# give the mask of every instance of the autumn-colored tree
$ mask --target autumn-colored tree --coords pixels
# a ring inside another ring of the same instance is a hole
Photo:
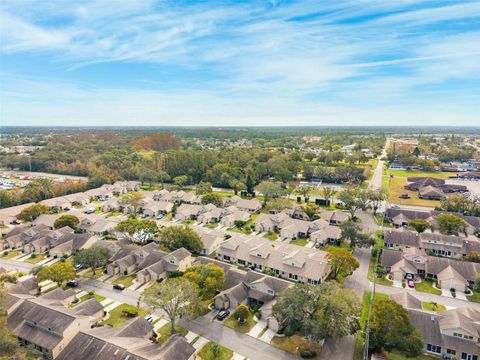
[[[160,152],[171,149],[177,149],[181,146],[181,141],[176,136],[168,134],[152,134],[154,135],[145,136],[135,140],[132,144],[135,148],[143,150]]]
[[[45,266],[38,272],[37,276],[40,281],[49,280],[56,282],[60,287],[63,282],[72,279],[76,278],[76,273],[74,268],[72,264],[67,262],[58,262],[49,266]]]
[[[29,221],[33,221],[41,215],[44,214],[48,213],[49,210],[47,206],[42,204],[34,204],[24,209],[17,215],[18,219],[29,222]]]

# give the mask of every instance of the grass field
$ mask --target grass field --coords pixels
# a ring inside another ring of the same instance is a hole
[[[437,360],[441,358],[437,357],[436,357],[423,354],[416,357],[411,357],[409,358],[402,354],[396,351],[392,351],[394,352],[387,352],[386,354],[388,359],[391,360]]]
[[[447,179],[448,177],[453,175],[453,173],[445,172],[431,172],[412,170],[388,170],[390,174],[394,176],[395,177],[429,177],[441,179]]]
[[[441,295],[441,290],[435,288],[434,289],[432,280],[430,280],[426,279],[419,283],[415,283],[415,288],[417,291],[429,293],[437,295]]]
[[[407,177],[402,177],[395,176],[391,179],[389,195],[388,199],[390,203],[401,205],[408,205],[419,206],[434,207],[440,205],[440,202],[436,200],[430,200],[420,199],[418,196],[418,192],[406,190],[404,187],[407,183]],[[408,199],[402,199],[398,197],[403,194],[407,194],[411,197]]]
[[[293,240],[289,243],[291,244],[301,246],[306,246],[308,244],[308,240],[304,238],[300,238],[300,239]]]
[[[270,240],[275,240],[279,237],[278,236],[275,232],[269,232],[262,237],[266,238]]]
[[[243,333],[247,333],[249,331],[255,326],[256,322],[253,317],[253,315],[250,311],[248,317],[245,321],[244,323],[238,323],[237,319],[232,315],[227,319],[225,320],[224,325],[235,330],[236,331]]]
[[[203,347],[198,354],[202,360],[230,360],[233,356],[233,351],[220,345],[213,342],[210,342],[203,346]]]
[[[97,269],[95,275],[94,275],[92,270],[90,269],[89,269],[81,274],[82,277],[92,278],[90,279],[96,279],[100,278],[103,274],[103,273],[102,269]]]
[[[91,298],[93,298],[99,302],[101,302],[107,298],[99,294],[95,293],[91,296],[88,294],[86,294],[82,296],[79,298],[80,302],[86,301],[87,300]]]
[[[108,319],[104,321],[104,324],[107,325],[117,328],[123,325],[123,324],[130,318],[125,315],[124,316],[123,310],[132,309],[137,309],[136,307],[128,304],[122,304],[115,308],[111,311],[109,313],[110,317]],[[143,317],[147,315],[148,313],[147,311],[140,309],[139,308],[138,316],[142,316]]]

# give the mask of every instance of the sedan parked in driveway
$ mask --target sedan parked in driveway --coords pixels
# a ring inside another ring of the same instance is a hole
[[[231,313],[227,310],[223,310],[219,312],[216,317],[218,319],[216,320],[222,321]]]
[[[414,288],[415,284],[414,286],[414,282],[413,280],[409,280],[407,281],[408,287],[413,288]]]
[[[79,284],[78,281],[74,280],[70,280],[66,282],[67,286],[72,287],[78,287]]]
[[[119,290],[124,290],[125,288],[126,287],[122,284],[114,284],[113,287],[114,289]]]

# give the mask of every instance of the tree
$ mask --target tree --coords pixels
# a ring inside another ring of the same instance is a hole
[[[22,196],[23,201],[28,202],[39,202],[47,199],[52,198],[56,195],[53,190],[53,185],[51,180],[47,179],[43,179],[39,178],[40,179],[35,179],[30,182],[26,186],[23,191]]]
[[[264,204],[265,204],[272,198],[276,198],[282,196],[286,194],[286,191],[280,183],[278,183],[267,181],[263,181],[257,186],[256,190],[261,193],[264,197]]]
[[[420,155],[420,149],[418,147],[414,147],[416,148],[413,150],[413,155],[418,158]]]
[[[171,179],[168,173],[162,170],[159,170],[157,174],[157,180],[159,181],[163,189],[163,184]]]
[[[170,332],[173,336],[175,332],[175,325],[176,321],[183,318],[192,317],[198,312],[200,301],[198,294],[199,290],[197,285],[182,277],[169,279],[161,283],[156,283],[144,291],[143,296],[144,301],[155,310],[159,309],[166,313],[170,321]]]
[[[250,173],[248,173],[246,179],[246,190],[249,195],[253,195],[254,191],[254,182]]]
[[[268,212],[275,213],[288,209],[292,207],[292,204],[290,200],[285,198],[278,198],[270,201],[265,207],[265,208]]]
[[[230,188],[234,190],[234,194],[237,195],[239,191],[247,190],[246,189],[246,185],[244,182],[234,179],[232,180],[230,180],[229,183]]]
[[[67,226],[75,230],[81,221],[76,216],[68,214],[65,214],[56,219],[54,223],[54,228],[57,229]]]
[[[92,270],[94,276],[97,268],[105,266],[108,260],[112,255],[110,250],[106,248],[98,246],[94,246],[87,249],[82,249],[74,255],[74,264],[93,269]]]
[[[313,221],[319,218],[319,211],[320,207],[318,205],[314,204],[307,204],[301,207],[301,208],[308,217],[310,221]]]
[[[334,189],[326,186],[322,188],[322,193],[325,199],[330,201],[330,204],[333,204],[333,199],[334,195],[338,192]]]
[[[207,193],[212,193],[212,184],[209,182],[204,182],[202,181],[196,185],[196,190],[195,190],[197,195],[201,195]]]
[[[304,197],[306,203],[307,202],[309,201],[309,194],[313,191],[313,187],[309,185],[300,185],[295,189],[295,193],[300,195]]]
[[[233,315],[234,318],[240,323],[244,323],[245,321],[248,317],[250,312],[247,306],[243,304],[240,304],[235,311]]]
[[[377,351],[386,350],[391,350],[395,349],[405,353],[409,357],[414,357],[422,354],[423,344],[422,339],[420,334],[412,324],[407,311],[401,305],[390,299],[375,299],[373,304],[370,325],[370,349]]]
[[[0,359],[18,359],[22,357],[17,357],[17,355],[20,355],[20,348],[18,339],[10,330],[8,326],[7,317],[7,311],[5,303],[6,299],[7,292],[3,283],[1,283],[0,286],[0,334],[2,334],[0,337]]]
[[[38,272],[37,277],[39,281],[50,280],[57,283],[60,287],[65,281],[76,278],[76,273],[74,268],[72,264],[67,262],[57,262],[49,266],[42,267],[40,271]]]
[[[11,207],[17,205],[20,201],[20,196],[16,193],[10,189],[8,190],[1,190],[0,193],[0,207],[1,209]]]
[[[166,150],[173,149],[177,149],[181,146],[181,141],[176,136],[169,134],[153,134],[136,139],[132,144],[135,148],[149,151],[162,152]]]
[[[430,303],[432,307],[432,311],[434,311],[435,312],[438,308],[438,303],[434,301],[430,301]]]
[[[41,215],[46,214],[50,211],[49,210],[47,206],[42,204],[34,204],[22,210],[17,216],[17,218],[23,221],[29,222],[33,221]]]
[[[367,192],[367,197],[368,195],[373,211],[374,216],[381,205],[384,200],[385,200],[386,196],[385,192],[381,191],[371,190]]]
[[[337,282],[330,281],[315,285],[297,284],[280,294],[277,299],[277,303],[273,306],[272,313],[280,325],[284,333],[288,335],[297,332],[303,333],[306,337],[318,342],[328,337],[340,338],[355,333],[359,327],[360,299],[353,290],[342,288]]]
[[[211,299],[215,296],[216,292],[222,289],[224,282],[224,272],[222,268],[212,263],[202,264],[195,265],[187,269],[184,274],[184,278],[185,278],[198,286],[199,290],[199,294],[202,300],[206,300]]]
[[[352,248],[356,247],[360,247],[369,246],[374,244],[374,240],[372,239],[366,234],[361,233],[360,226],[352,221],[347,221],[341,224],[340,223],[341,235],[340,239],[343,241],[349,241]]]
[[[356,212],[360,209],[364,208],[366,205],[364,199],[361,195],[362,195],[362,191],[357,188],[350,187],[340,192],[337,197],[343,204],[350,214],[353,221],[356,217]]]
[[[221,207],[223,204],[223,200],[222,196],[216,193],[213,193],[211,192],[203,195],[201,200],[202,204],[212,204],[218,207]]]
[[[459,232],[466,232],[466,225],[465,221],[461,218],[455,215],[451,214],[444,213],[437,215],[436,220],[438,224],[440,232],[443,234],[452,235],[458,235]]]
[[[480,274],[478,274],[475,279],[474,284],[472,290],[476,292],[479,292],[480,294]]]
[[[426,220],[422,219],[416,219],[409,221],[408,226],[416,230],[418,233],[422,233],[423,232],[430,227],[430,225]]]
[[[160,242],[169,248],[170,250],[174,250],[182,247],[194,253],[200,253],[203,248],[203,244],[199,235],[191,228],[187,226],[179,225],[175,225],[164,228],[160,232]]]
[[[328,264],[332,268],[330,277],[342,283],[346,277],[350,275],[360,266],[359,262],[350,252],[345,249],[333,247],[328,250],[327,256]]]
[[[133,214],[136,214],[140,206],[141,202],[144,198],[144,194],[140,192],[132,191],[122,196],[122,202],[126,205],[131,206],[133,210]]]
[[[180,175],[182,176],[178,176],[174,178],[173,179],[173,183],[177,186],[181,188],[183,188],[188,182],[188,176],[184,175]]]
[[[128,234],[132,236],[136,233],[142,232],[149,233],[153,235],[158,234],[158,227],[155,221],[153,220],[126,219],[127,220],[122,221],[116,225],[115,230]]]

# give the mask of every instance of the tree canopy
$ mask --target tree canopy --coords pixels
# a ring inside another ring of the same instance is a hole
[[[160,232],[160,242],[166,246],[171,250],[175,250],[183,247],[184,248],[194,253],[200,253],[203,248],[203,244],[199,235],[192,228],[185,225],[175,225],[164,228]]]
[[[221,290],[223,286],[224,282],[224,272],[222,268],[212,263],[206,264],[200,264],[192,266],[185,271],[183,277],[195,284],[198,285],[200,297],[204,300],[211,299],[215,296],[216,292]]]
[[[332,247],[328,249],[327,258],[329,264],[331,268],[331,278],[336,280],[340,282],[343,282],[345,278],[353,273],[360,265],[358,260],[347,250],[343,248]]]
[[[92,270],[93,274],[95,274],[97,268],[105,266],[108,260],[112,255],[110,250],[106,248],[98,246],[94,246],[86,249],[82,249],[74,255],[74,264],[93,269]]]
[[[75,230],[78,226],[80,222],[80,220],[74,215],[69,214],[65,214],[56,219],[54,223],[54,228],[57,229],[67,226]]]
[[[436,216],[436,220],[440,231],[442,234],[453,235],[458,235],[459,232],[466,232],[466,225],[465,221],[461,218],[455,215],[446,213],[443,213]]]
[[[47,206],[42,204],[32,204],[32,205],[24,209],[17,215],[18,219],[22,220],[23,221],[29,222],[33,221],[41,215],[46,214],[50,211],[49,210]]]
[[[39,272],[37,273],[37,277],[39,281],[50,280],[57,283],[59,287],[66,281],[76,278],[76,273],[74,268],[72,264],[68,262],[63,262],[59,261],[49,266],[45,266],[41,268]]]

